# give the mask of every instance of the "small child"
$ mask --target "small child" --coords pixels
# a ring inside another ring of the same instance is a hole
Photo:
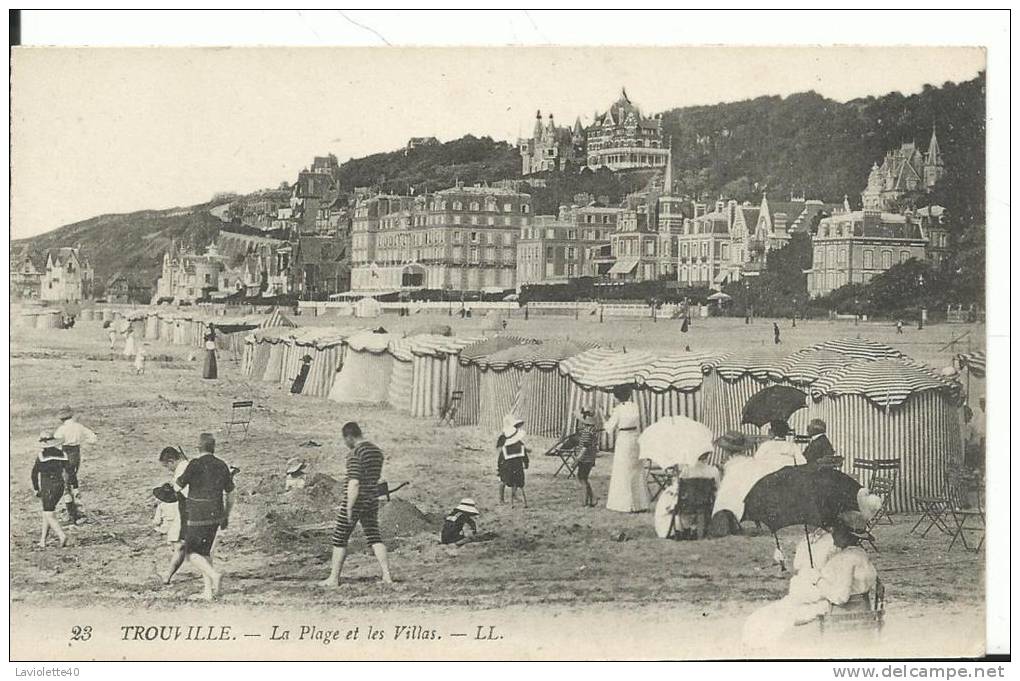
[[[473,500],[469,498],[463,498],[459,504],[445,519],[441,537],[441,544],[454,544],[460,547],[473,540],[477,534],[477,528],[475,520],[480,514]],[[465,525],[471,529],[471,537],[465,537],[464,532]]]
[[[525,471],[529,464],[527,449],[524,442],[525,432],[522,427],[525,422],[512,414],[505,414],[503,421],[503,429],[497,440],[496,447],[498,451],[497,470],[501,483],[499,496],[501,503],[505,503],[505,489],[508,485],[511,489],[511,506],[513,509],[518,487],[521,491],[525,507],[527,507],[526,496],[524,492],[525,480]]]
[[[138,348],[135,355],[134,364],[136,375],[140,375],[144,374],[145,351],[144,347],[148,344],[144,344]]]
[[[305,470],[306,464],[299,459],[295,458],[288,461],[286,473],[285,490],[299,489],[304,488],[306,484],[306,479]]]
[[[153,524],[159,533],[164,534],[167,544],[171,547],[172,555],[169,570],[164,574],[160,573],[161,580],[168,586],[173,576],[183,563],[185,558],[184,543],[181,538],[182,524],[182,510],[178,500],[177,492],[170,483],[165,483],[153,489],[152,494],[158,501],[153,520]]]
[[[62,439],[53,436],[47,432],[42,432],[39,438],[41,451],[31,470],[31,481],[37,497],[41,499],[43,515],[40,540],[38,544],[39,548],[45,548],[49,530],[53,530],[58,538],[61,547],[66,546],[67,538],[56,516],[56,505],[64,494],[67,459],[61,447]]]
[[[594,411],[588,408],[582,408],[576,431],[576,445],[580,451],[576,472],[577,479],[583,488],[582,505],[586,507],[593,507],[597,505],[589,480],[590,473],[596,463],[598,427],[594,417]]]

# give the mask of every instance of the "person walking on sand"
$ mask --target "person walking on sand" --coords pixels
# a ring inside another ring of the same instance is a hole
[[[598,435],[599,429],[594,417],[594,411],[589,408],[582,408],[576,431],[576,445],[580,451],[577,463],[576,476],[582,488],[582,507],[593,507],[597,505],[590,482],[590,474],[595,465],[598,445]]]
[[[183,528],[184,549],[186,558],[203,576],[204,590],[198,597],[204,600],[212,600],[220,591],[222,574],[215,570],[210,561],[211,552],[218,530],[227,528],[230,514],[233,506],[235,487],[230,469],[226,463],[215,456],[215,438],[209,433],[200,433],[199,438],[199,456],[189,461],[184,471],[175,481],[175,487],[179,492],[187,488],[187,495],[185,499],[185,520]]]
[[[79,492],[79,480],[78,475],[81,464],[81,446],[85,444],[92,445],[97,443],[98,439],[94,432],[76,421],[72,409],[68,406],[63,406],[58,413],[61,424],[52,434],[63,442],[62,448],[67,462],[66,470],[67,486],[66,508],[71,522],[76,524],[83,515]]]
[[[896,333],[899,334],[903,334],[903,323],[902,319],[898,319],[896,323]]]
[[[110,348],[111,352],[115,352],[116,348],[116,344],[117,336],[116,332],[111,326],[109,329],[108,335],[110,343]]]
[[[62,440],[44,431],[39,438],[41,450],[31,470],[31,482],[36,495],[42,501],[42,523],[41,534],[38,546],[45,549],[49,531],[52,530],[59,540],[60,546],[66,546],[68,540],[56,516],[55,509],[64,493],[64,477],[66,470],[67,459],[61,447]]]
[[[777,345],[781,343],[780,333],[780,328],[777,322],[773,322],[774,345],[775,344]]]
[[[176,533],[169,531],[165,532],[168,541],[175,550],[171,558],[169,569],[164,573],[158,573],[164,584],[169,584],[173,576],[183,564],[186,558],[184,542],[184,528],[186,524],[186,498],[188,491],[187,487],[177,489],[176,480],[184,474],[190,462],[182,450],[171,446],[163,447],[159,455],[159,461],[169,472],[171,476],[171,486],[175,494],[174,509],[178,515],[178,521],[176,527]]]
[[[501,482],[500,491],[500,502],[505,504],[505,487],[511,487],[511,508],[515,503],[517,490],[520,489],[525,508],[527,507],[527,498],[524,490],[525,484],[525,471],[529,465],[529,459],[525,441],[524,421],[511,414],[505,414],[503,421],[503,429],[497,439],[496,446],[498,452],[497,463],[497,471]]]
[[[144,345],[139,347],[135,355],[134,362],[134,366],[136,375],[140,375],[144,374],[145,351],[143,346],[148,344],[142,344]]]
[[[123,356],[128,358],[133,359],[136,353],[137,346],[133,327],[129,325],[125,332],[125,344],[123,352]]]
[[[205,359],[203,369],[203,379],[218,379],[215,336],[215,330],[212,324],[208,324],[206,333],[204,337],[205,345]]]
[[[387,550],[382,541],[378,521],[379,502],[378,497],[378,484],[384,462],[383,452],[376,445],[366,440],[359,425],[353,421],[343,424],[341,432],[344,441],[350,451],[346,460],[346,482],[332,537],[333,546],[329,576],[319,584],[325,587],[338,587],[350,537],[356,525],[360,524],[368,543],[371,547],[382,571],[382,581],[387,584],[392,583]]]
[[[616,432],[612,470],[606,507],[610,510],[622,512],[642,512],[648,510],[651,502],[644,475],[644,471],[639,459],[638,434],[640,419],[638,407],[632,400],[632,389],[626,386],[619,386],[612,391],[619,403],[605,422],[604,430],[608,433]]]

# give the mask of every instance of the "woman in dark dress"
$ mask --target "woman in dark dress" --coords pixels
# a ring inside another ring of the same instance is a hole
[[[207,331],[204,337],[206,353],[203,371],[203,379],[217,379],[217,363],[216,356],[215,331],[213,326],[210,323],[207,327]]]
[[[293,382],[290,390],[291,394],[300,394],[302,393],[310,371],[310,367],[313,360],[311,356],[306,354],[302,359],[302,364],[299,370],[299,373]]]
[[[55,510],[64,493],[67,459],[62,450],[62,439],[54,438],[50,433],[42,432],[39,441],[42,449],[32,468],[31,475],[32,484],[37,497],[42,500],[43,518],[39,548],[45,548],[49,532],[51,528],[58,538],[61,548],[67,544],[67,538],[56,516]]]
[[[497,440],[496,447],[498,451],[497,470],[501,482],[500,491],[500,503],[505,502],[505,487],[511,487],[511,508],[515,505],[516,491],[520,488],[525,507],[527,507],[526,496],[524,492],[525,482],[525,469],[530,465],[527,450],[524,440],[523,420],[518,418],[511,414],[507,414],[503,420],[503,429]]]

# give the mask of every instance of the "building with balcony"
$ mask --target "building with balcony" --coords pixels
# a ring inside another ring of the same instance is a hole
[[[358,293],[421,289],[441,289],[457,291],[504,290],[516,286],[516,246],[521,228],[531,225],[531,195],[506,189],[482,186],[458,186],[431,194],[414,196],[376,195],[361,199],[355,207],[351,230],[351,289]]]
[[[621,209],[590,205],[586,206],[561,206],[557,216],[535,216],[530,225],[521,228],[520,238],[517,244],[517,285],[562,283],[577,277],[598,275],[590,255],[593,248],[608,243],[609,237],[615,230]]]
[[[595,115],[594,122],[585,129],[584,148],[587,168],[596,169],[604,167],[614,171],[641,168],[660,168],[667,165],[669,154],[669,143],[664,137],[661,116],[647,117],[629,99],[624,88],[617,102],[613,103],[605,113]]]

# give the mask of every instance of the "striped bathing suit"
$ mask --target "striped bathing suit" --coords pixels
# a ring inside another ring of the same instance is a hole
[[[347,489],[345,484],[341,510],[337,517],[332,539],[333,546],[342,548],[346,547],[355,526],[360,523],[368,545],[382,543],[378,522],[378,484],[384,460],[383,452],[375,445],[363,440],[353,448],[347,458],[347,481],[359,480],[359,494],[352,508],[348,508]]]

